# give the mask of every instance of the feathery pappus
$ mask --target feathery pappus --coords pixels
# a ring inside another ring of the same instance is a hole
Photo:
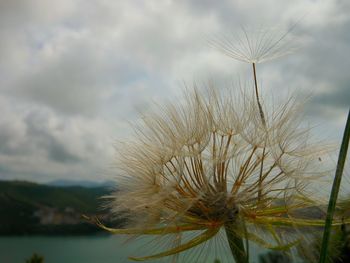
[[[173,257],[174,262],[181,257],[181,251],[190,250],[179,262],[202,262],[209,254],[210,248],[225,251],[221,253],[210,252],[223,262],[231,262],[230,249],[236,251],[235,259],[247,257],[246,252],[240,256],[240,247],[244,252],[249,243],[244,244],[242,240],[248,240],[260,246],[273,249],[288,250],[303,240],[303,236],[290,234],[295,233],[302,228],[320,226],[324,224],[323,220],[302,217],[298,216],[298,211],[316,206],[319,202],[314,200],[307,187],[310,181],[318,180],[322,175],[313,163],[319,164],[318,159],[322,152],[308,142],[308,130],[300,126],[300,106],[293,97],[282,103],[269,108],[265,107],[265,122],[261,122],[261,116],[253,94],[229,91],[221,92],[212,87],[203,92],[196,88],[186,93],[184,104],[168,104],[158,111],[143,117],[142,124],[137,127],[134,140],[122,144],[118,151],[118,167],[121,171],[117,181],[118,190],[108,198],[112,199],[110,206],[115,215],[123,217],[128,223],[125,229],[113,229],[97,223],[103,228],[113,233],[141,236],[146,235],[157,236],[153,243],[164,246],[164,251],[160,251],[156,247],[154,254],[129,258],[135,260],[154,260],[166,257],[165,262],[169,262],[169,256]]]

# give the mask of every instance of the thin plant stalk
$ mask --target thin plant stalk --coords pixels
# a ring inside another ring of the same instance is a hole
[[[350,136],[350,109],[349,111],[345,128],[341,146],[338,159],[335,176],[330,197],[327,214],[324,231],[323,236],[321,251],[319,263],[325,263],[327,258],[330,237],[333,218],[335,210],[338,195],[340,187],[341,180],[346,159],[349,144]]]
[[[245,241],[245,245],[246,259],[248,263],[249,261],[249,254],[250,256],[249,245],[248,234],[247,227],[245,221],[242,221],[244,229],[245,240],[246,242]]]
[[[249,262],[249,246],[247,241],[246,243],[246,250],[244,246],[243,239],[235,234],[233,222],[230,223],[225,225],[225,230],[228,240],[231,251],[236,263],[245,263]],[[254,86],[256,99],[259,111],[259,113],[263,126],[266,130],[266,122],[265,117],[260,101],[258,88],[257,81],[256,64],[252,62],[253,70]],[[262,177],[264,161],[265,151],[265,145],[263,149],[258,185],[258,202],[260,201],[262,193],[262,182],[263,178]],[[266,144],[266,139],[263,143]]]
[[[259,112],[264,129],[267,130],[265,117],[260,101],[257,82],[256,63],[252,63],[253,68],[254,86],[255,90],[255,94],[259,111]],[[262,158],[260,168],[259,178],[258,189],[258,202],[260,201],[262,194],[262,183],[263,179],[262,178],[264,162],[264,159],[266,147],[266,139],[265,137],[263,150],[262,154]]]
[[[235,221],[232,221],[232,222],[225,224],[225,230],[231,251],[236,263],[248,263],[248,255],[246,251],[244,246],[243,239],[239,236],[237,234],[235,230],[237,226]]]
[[[266,127],[266,122],[265,117],[260,101],[258,89],[257,82],[256,65],[255,63],[252,63],[253,69],[254,82],[255,92],[256,97],[258,106],[261,119],[264,127]]]

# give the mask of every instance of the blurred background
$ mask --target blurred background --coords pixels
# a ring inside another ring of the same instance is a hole
[[[204,87],[209,80],[221,87],[240,79],[250,79],[250,66],[230,59],[208,45],[208,40],[214,36],[231,34],[245,27],[288,29],[296,24],[290,34],[298,41],[298,50],[283,58],[258,65],[258,77],[263,94],[272,94],[277,99],[295,91],[300,96],[310,96],[305,109],[305,118],[313,129],[314,137],[331,141],[336,145],[340,143],[350,99],[350,2],[345,0],[288,0],[246,1],[237,0],[209,1],[190,0],[186,1],[140,1],[96,1],[67,0],[57,1],[31,0],[0,0],[0,251],[0,262],[21,263],[32,257],[40,262],[42,256],[46,262],[126,262],[132,248],[123,244],[120,238],[108,236],[80,218],[82,214],[97,215],[108,223],[111,219],[107,210],[102,208],[103,199],[118,182],[112,182],[119,171],[114,166],[114,143],[128,138],[133,131],[129,124],[139,121],[139,112],[150,111],[155,103],[161,103],[181,97],[185,84],[191,86],[195,81],[199,87]],[[348,179],[344,178],[343,195],[348,193]],[[336,156],[331,158],[330,166],[335,164]]]

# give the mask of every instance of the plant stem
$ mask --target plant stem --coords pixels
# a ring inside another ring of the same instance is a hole
[[[237,236],[237,234],[235,230],[237,226],[237,221],[232,221],[230,222],[225,224],[225,230],[231,251],[236,263],[248,263],[248,256],[245,250],[243,240],[241,237]]]
[[[253,69],[254,82],[255,88],[255,93],[259,110],[260,116],[264,127],[266,128],[266,122],[264,113],[260,102],[258,89],[257,82],[256,66],[255,63],[252,63]]]
[[[321,251],[319,263],[325,263],[327,258],[328,249],[331,230],[333,218],[340,186],[342,176],[349,144],[350,136],[350,109],[349,111],[345,129],[339,154],[338,161],[336,169],[335,177],[333,183],[331,194],[328,206],[327,214],[323,236]]]
[[[255,89],[255,93],[259,111],[260,116],[263,126],[267,132],[267,129],[265,117],[260,101],[257,82],[256,63],[252,63],[253,69],[254,85]],[[259,178],[258,189],[258,202],[260,202],[262,193],[262,177],[264,162],[264,158],[266,146],[266,139],[265,137],[263,150],[261,163],[260,168]]]

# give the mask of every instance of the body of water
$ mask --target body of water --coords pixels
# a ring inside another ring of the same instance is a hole
[[[125,244],[125,238],[118,236],[93,236],[71,237],[51,237],[32,236],[28,237],[0,237],[0,263],[25,263],[26,259],[30,258],[33,253],[37,253],[45,258],[45,263],[120,263],[135,262],[127,260],[129,255],[134,255],[141,241]],[[251,262],[257,262],[257,256],[256,249],[251,249]],[[208,254],[206,262],[213,263],[216,255]],[[163,262],[171,262],[169,258]],[[231,257],[228,254],[227,258]],[[204,249],[202,252],[205,253]]]
[[[32,236],[28,237],[0,237],[0,263],[25,263],[25,260],[31,257],[34,252],[44,257],[45,259],[45,263],[105,263],[128,262],[127,257],[130,253],[129,247],[123,243],[120,237],[114,236],[93,236],[71,237],[51,237]]]

